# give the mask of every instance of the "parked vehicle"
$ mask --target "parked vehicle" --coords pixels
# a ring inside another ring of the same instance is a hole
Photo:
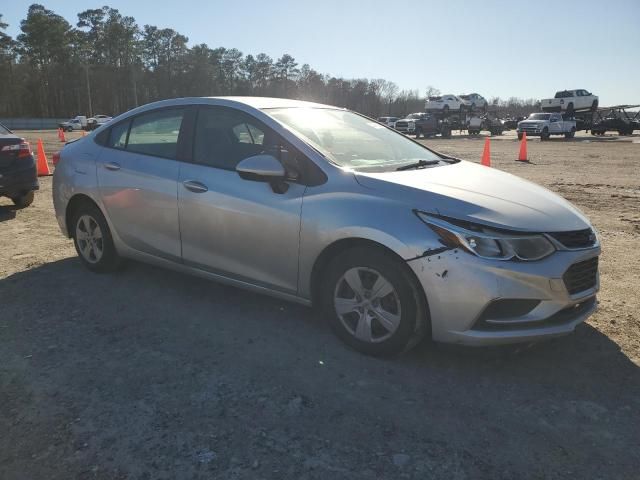
[[[110,121],[112,118],[111,116],[103,115],[96,115],[93,117],[91,117],[87,119],[87,129],[89,130],[93,130],[106,123]]]
[[[503,121],[499,119],[485,115],[481,117],[475,115],[468,120],[467,130],[470,135],[478,135],[482,131],[489,131],[493,135],[502,135],[505,129]]]
[[[66,131],[82,130],[87,128],[87,116],[77,116],[67,121],[60,123],[59,127]]]
[[[533,113],[525,120],[518,123],[517,131],[518,139],[522,139],[524,131],[529,136],[539,136],[542,140],[546,140],[552,135],[563,135],[567,138],[574,138],[576,130],[576,122],[574,118],[564,119],[561,113]]]
[[[398,120],[395,125],[395,129],[400,132],[409,135],[415,135],[417,139],[421,136],[425,137],[438,135],[439,134],[446,138],[451,137],[451,128],[448,123],[435,117],[434,115],[426,113],[414,113],[407,116],[406,118]]]
[[[638,128],[637,123],[625,120],[619,117],[613,116],[602,119],[595,123],[591,128],[592,135],[603,135],[608,131],[617,131],[620,136],[632,135],[634,130]]]
[[[14,134],[0,123],[0,197],[9,197],[18,208],[26,208],[34,202],[34,191],[39,189],[36,165],[29,143],[24,139]]]
[[[391,128],[394,128],[396,121],[400,118],[396,117],[378,117],[377,121],[386,125]]]
[[[123,258],[133,258],[321,308],[337,335],[354,348],[372,355],[392,354],[412,348],[426,334],[439,341],[475,345],[528,342],[569,334],[597,308],[599,241],[588,219],[567,201],[540,186],[501,171],[440,154],[361,115],[334,107],[284,99],[229,97],[167,100],[140,107],[120,116],[90,135],[64,146],[53,179],[53,202],[62,233],[72,237],[81,262],[93,272],[116,270]],[[95,175],[77,175],[90,169]]]
[[[448,94],[447,95],[437,96],[432,96],[427,99],[425,106],[425,111],[458,111],[465,108],[465,102],[461,98],[454,95]]]
[[[541,107],[544,112],[565,112],[572,113],[572,111],[589,109],[596,110],[598,106],[598,97],[583,89],[579,89],[575,90],[566,90],[557,92],[553,99],[543,99],[541,102]]]
[[[488,103],[486,99],[480,95],[476,93],[469,94],[461,95],[459,97],[464,103],[465,107],[472,110],[477,109],[486,109]]]

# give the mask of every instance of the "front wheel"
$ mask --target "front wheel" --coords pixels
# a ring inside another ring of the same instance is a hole
[[[76,211],[73,218],[73,235],[74,245],[82,263],[90,270],[99,273],[105,273],[115,271],[121,265],[121,260],[115,248],[113,240],[107,223],[101,211],[94,205],[87,203],[79,207]]]
[[[405,266],[383,251],[376,248],[366,247],[350,249],[339,254],[328,265],[322,288],[322,303],[333,330],[340,339],[350,346],[363,353],[376,356],[391,355],[405,351],[416,345],[428,330],[429,324],[422,293],[417,283]]]
[[[542,132],[540,137],[541,139],[541,141],[545,141],[549,139],[550,135],[548,129],[545,127]]]
[[[34,191],[31,191],[25,194],[11,199],[15,206],[20,209],[25,208],[29,206],[33,203],[35,196]]]

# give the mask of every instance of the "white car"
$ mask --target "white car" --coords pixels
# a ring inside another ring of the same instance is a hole
[[[446,111],[451,110],[458,111],[465,108],[465,103],[460,97],[450,94],[439,96],[434,96],[428,97],[424,108],[428,111]]]
[[[383,116],[385,117],[378,117],[377,121],[391,128],[395,128],[395,123],[400,119],[397,117]]]
[[[482,96],[476,93],[469,94],[465,94],[458,97],[464,102],[465,106],[471,109],[477,108],[482,109],[487,108],[488,104],[487,100]]]
[[[558,91],[552,99],[543,99],[541,102],[542,110],[548,112],[556,112],[563,111],[572,112],[576,110],[581,110],[590,109],[595,110],[598,106],[598,96],[596,96],[584,89],[578,89],[574,90],[570,90]]]
[[[88,119],[87,118],[87,123],[88,129],[92,130],[97,128],[110,121],[113,118],[111,116],[103,115],[95,115],[95,116]]]

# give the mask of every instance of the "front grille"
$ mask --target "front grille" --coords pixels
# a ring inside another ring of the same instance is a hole
[[[406,122],[396,122],[395,126],[397,127],[395,128],[406,128],[408,127],[408,123]]]
[[[553,232],[548,234],[551,236],[567,248],[586,248],[594,246],[597,238],[591,229],[585,229],[583,230],[560,232]]]
[[[539,132],[539,127],[536,125],[528,124],[524,124],[526,125],[520,125],[519,130],[524,132],[531,133],[536,133],[538,130]]]
[[[598,257],[594,257],[594,258],[574,264],[567,270],[563,276],[563,280],[568,291],[571,295],[588,290],[596,286],[598,269]]]

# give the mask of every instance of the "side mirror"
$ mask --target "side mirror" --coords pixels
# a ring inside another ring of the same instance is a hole
[[[242,179],[265,182],[276,182],[284,180],[286,176],[285,169],[278,159],[271,155],[267,154],[259,154],[245,159],[238,163],[236,170]]]

